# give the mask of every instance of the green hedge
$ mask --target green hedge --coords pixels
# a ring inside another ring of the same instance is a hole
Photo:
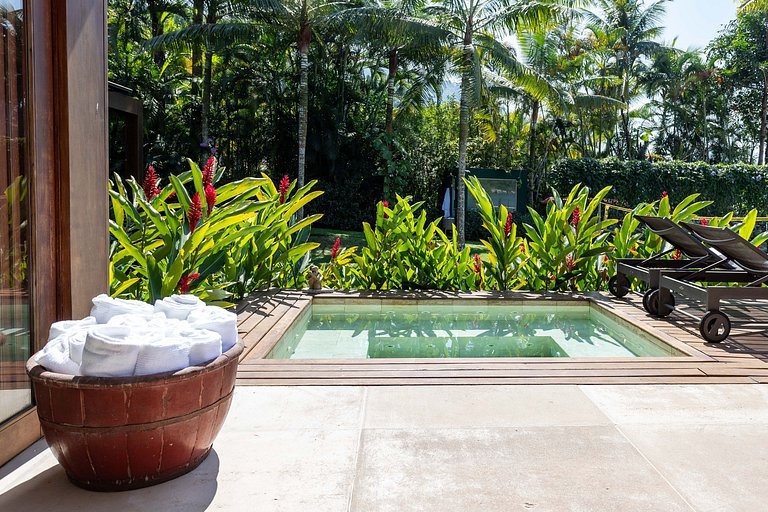
[[[742,164],[724,165],[712,165],[704,163],[632,161],[622,161],[615,159],[582,159],[578,160],[560,160],[553,165],[547,179],[549,186],[565,194],[575,183],[581,183],[596,191],[607,185],[615,186],[608,198],[615,200],[622,206],[633,207],[639,203],[657,201],[665,190],[673,203],[693,193],[701,193],[701,199],[715,201],[704,213],[711,215],[721,215],[731,211],[741,215],[755,207],[762,216],[768,213],[768,166],[758,166]]]

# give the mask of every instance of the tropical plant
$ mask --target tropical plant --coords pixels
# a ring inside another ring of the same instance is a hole
[[[522,273],[526,280],[526,287],[533,290],[598,290],[607,277],[602,271],[602,256],[611,251],[608,228],[617,222],[613,219],[601,219],[598,211],[601,202],[612,188],[607,186],[590,198],[590,190],[577,183],[571,190],[567,197],[563,198],[555,190],[547,204],[545,217],[529,207],[532,223],[524,225],[527,237],[526,252],[530,262],[522,268]]]
[[[110,231],[113,238],[110,253],[110,291],[113,296],[124,296],[149,301],[155,301],[176,292],[195,292],[208,302],[221,302],[273,283],[285,286],[300,284],[301,268],[295,268],[317,244],[305,243],[308,227],[318,216],[309,217],[297,223],[290,222],[291,216],[320,192],[308,192],[313,183],[294,191],[294,185],[285,181],[278,191],[269,178],[250,178],[214,187],[224,170],[211,157],[203,171],[190,159],[190,170],[177,176],[171,175],[168,183],[160,189],[154,169],[150,168],[142,187],[133,179],[124,182],[117,174],[110,183],[111,214]]]
[[[469,290],[476,286],[474,267],[469,248],[459,249],[455,233],[451,239],[438,227],[439,220],[428,222],[421,202],[410,204],[410,198],[398,197],[392,208],[385,202],[380,202],[377,207],[375,227],[365,222],[363,227],[366,243],[359,255],[354,255],[354,265],[348,265],[346,269],[347,287],[358,287],[366,289],[400,289]]]
[[[486,274],[490,276],[491,280],[485,284],[485,288],[506,290],[519,288],[526,283],[521,278],[521,269],[529,263],[525,253],[525,242],[522,238],[517,236],[517,226],[513,219],[513,214],[503,205],[495,208],[489,196],[476,177],[470,177],[466,182],[467,188],[474,198],[478,206],[478,211],[483,223],[483,227],[487,233],[489,239],[482,239],[481,243],[489,250],[488,261],[484,262],[485,274],[478,272],[482,276]]]

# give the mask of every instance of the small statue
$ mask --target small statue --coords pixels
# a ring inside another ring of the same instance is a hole
[[[319,269],[316,265],[311,265],[307,274],[308,284],[308,288],[311,290],[322,290],[322,284],[323,276]]]

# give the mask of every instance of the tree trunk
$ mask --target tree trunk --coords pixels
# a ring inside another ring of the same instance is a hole
[[[386,125],[385,130],[387,134],[391,136],[393,132],[394,92],[394,84],[397,71],[398,59],[397,50],[393,48],[389,52],[389,57],[387,83],[387,97],[386,120]]]
[[[311,33],[310,25],[305,23],[300,30],[299,38],[300,74],[299,94],[298,117],[298,187],[304,186],[305,180],[306,150],[308,122],[308,53]],[[298,218],[303,218],[303,207],[298,213]]]
[[[213,53],[210,48],[206,48],[205,57],[203,83],[202,113],[201,116],[201,144],[207,144],[209,139],[209,117],[211,98],[212,64],[212,59]]]
[[[633,159],[631,137],[629,126],[629,66],[625,72],[622,94],[622,101],[626,104],[621,110],[622,128],[624,137],[625,149],[625,157],[629,159]]]
[[[192,75],[194,79],[192,85],[192,94],[197,97],[200,93],[200,89],[198,81],[202,78],[202,57],[203,51],[201,45],[195,42],[192,46]],[[193,9],[193,16],[192,23],[197,26],[202,25],[203,21],[204,7],[204,0],[194,0]]]
[[[460,110],[459,153],[457,175],[456,200],[456,217],[457,239],[459,248],[463,249],[465,242],[465,177],[467,161],[467,151],[470,110],[468,94],[470,94],[470,74],[472,70],[473,60],[471,55],[473,35],[472,21],[470,18],[464,38],[462,79],[460,93]]]
[[[533,100],[530,124],[529,158],[528,163],[529,167],[532,169],[534,165],[535,158],[536,144],[536,135],[538,118],[540,103],[538,100]]]
[[[761,105],[761,120],[760,135],[759,148],[758,165],[764,165],[766,162],[765,158],[766,154],[766,135],[768,120],[768,75],[764,74],[764,84]]]
[[[162,21],[163,10],[158,7],[156,0],[148,0],[147,5],[150,17],[152,37],[156,37],[162,35],[164,32]],[[161,48],[152,49],[152,57],[156,66],[160,69],[164,66],[166,58],[165,53]]]
[[[209,136],[209,117],[211,98],[212,66],[213,49],[206,41],[205,50],[205,57],[203,73],[203,91],[201,121],[201,144],[208,144]],[[216,2],[210,2],[209,9],[206,18],[206,23],[210,25],[216,24],[217,19]]]

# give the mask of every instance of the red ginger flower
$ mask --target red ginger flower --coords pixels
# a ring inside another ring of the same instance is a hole
[[[663,191],[661,197],[661,199],[667,198],[668,196],[668,195],[667,191]]]
[[[190,208],[187,214],[188,221],[190,226],[190,232],[194,232],[195,229],[202,216],[201,201],[199,193],[195,193],[191,200]]]
[[[571,255],[567,255],[566,258],[566,266],[569,272],[573,272],[575,268],[576,264],[574,259]]]
[[[708,219],[704,218],[701,218],[700,221],[701,225],[707,226],[709,223]]]
[[[510,234],[511,234],[512,226],[513,214],[510,212],[507,217],[506,223],[504,228],[505,238],[509,238]]]
[[[609,259],[608,255],[604,255],[603,261],[605,264],[609,263]]]
[[[384,200],[382,202],[382,206],[385,208],[389,208],[389,204],[388,201]],[[385,211],[383,215],[386,220],[387,218],[388,220],[389,216]]]
[[[160,189],[157,185],[158,177],[154,168],[151,164],[147,170],[144,180],[143,184],[143,188],[145,195],[148,200],[152,199],[160,193]]]
[[[682,254],[680,250],[678,249],[673,253],[672,258],[674,260],[680,260],[682,256]]]
[[[207,204],[207,215],[210,216],[213,208],[216,203],[217,198],[217,194],[215,189],[211,183],[205,186],[205,190],[204,191]]]
[[[179,292],[183,294],[189,292],[190,288],[191,282],[199,278],[200,273],[193,273],[185,276],[181,277],[179,281],[178,288]]]
[[[475,253],[474,258],[474,270],[477,274],[481,274],[482,268],[481,259],[479,255]]]
[[[216,162],[216,160],[214,157],[210,157],[207,162],[205,166],[202,174],[202,178],[203,186],[205,187],[212,184]]]
[[[337,237],[333,246],[331,253],[331,260],[334,261],[338,255],[340,247],[340,238]]]
[[[579,222],[580,224],[581,216],[581,212],[578,206],[573,210],[571,222],[574,227],[578,227]]]
[[[280,181],[279,188],[279,203],[284,205],[286,195],[291,183],[289,178],[286,174]]]

